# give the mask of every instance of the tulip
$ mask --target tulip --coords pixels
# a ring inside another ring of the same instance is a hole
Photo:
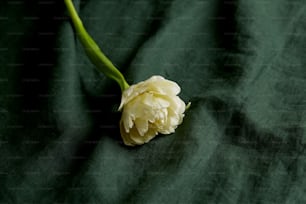
[[[119,110],[122,110],[122,117],[120,121],[120,130],[122,138],[125,144],[130,146],[139,145],[149,142],[152,139],[159,133],[165,134],[169,134],[174,132],[178,125],[182,123],[186,107],[185,103],[176,95],[180,92],[180,88],[177,83],[167,80],[160,76],[153,76],[147,80],[131,86],[123,92],[121,103]]]
[[[130,146],[141,145],[148,142],[155,137],[158,133],[165,134],[172,134],[178,126],[182,123],[185,110],[189,108],[190,103],[186,106],[184,102],[177,96],[180,92],[180,88],[178,84],[172,81],[166,79],[160,76],[154,76],[142,82],[130,86],[126,81],[122,74],[106,56],[85,29],[81,20],[79,17],[71,0],[64,0],[78,37],[88,57],[98,70],[110,78],[116,81],[120,87],[122,92],[122,97],[119,111],[122,111],[122,116],[120,122],[120,131],[124,144]]]

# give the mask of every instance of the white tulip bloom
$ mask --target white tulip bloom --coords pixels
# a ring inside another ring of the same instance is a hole
[[[124,90],[119,110],[122,110],[122,116],[120,122],[120,130],[124,143],[129,146],[140,145],[148,142],[155,137],[158,133],[167,134],[173,133],[177,127],[182,123],[186,106],[184,102],[177,96],[180,92],[180,88],[178,84],[172,81],[167,80],[160,76],[153,76],[145,81],[135,84]]]
[[[180,92],[180,88],[177,83],[167,80],[160,76],[153,76],[147,80],[131,86],[129,86],[121,72],[117,69],[111,61],[102,51],[86,30],[71,0],[64,0],[65,3],[77,35],[88,57],[98,70],[106,76],[116,81],[120,87],[122,92],[122,98],[119,110],[122,110],[122,117],[120,121],[120,129],[121,135],[125,144],[131,146],[144,144],[154,138],[158,133],[167,134],[173,133],[179,124],[181,124],[183,119],[185,110],[189,107],[190,103],[186,106],[184,102],[177,96]]]

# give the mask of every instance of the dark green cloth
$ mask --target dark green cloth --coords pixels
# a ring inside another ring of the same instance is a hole
[[[257,203],[306,203],[306,159],[305,155],[306,117],[306,0],[140,0],[135,1],[113,0],[94,0],[74,1],[86,28],[106,54],[123,73],[130,84],[144,80],[153,75],[161,75],[178,83],[182,89],[180,96],[187,102],[191,100],[192,106],[187,112],[183,123],[173,135],[160,136],[143,146],[132,148],[123,145],[118,128],[120,113],[116,111],[120,102],[120,90],[117,84],[96,71],[84,53],[71,25],[63,1],[25,1],[1,0],[0,8],[0,203],[164,203]]]

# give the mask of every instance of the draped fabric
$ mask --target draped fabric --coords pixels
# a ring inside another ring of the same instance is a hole
[[[149,143],[138,147],[125,147],[119,133],[120,114],[117,110],[122,96],[118,85],[98,72],[86,57],[71,25],[63,1],[19,1],[5,0],[0,3],[0,203],[183,203],[306,203],[306,161],[305,157],[306,121],[306,1],[300,0],[146,0],[129,1],[119,0],[86,0],[74,2],[86,28],[102,49],[124,75],[130,84],[144,80],[153,75],[160,75],[177,82],[182,88],[180,95],[185,102],[191,101],[192,105],[186,113],[183,124],[172,135],[160,135]]]

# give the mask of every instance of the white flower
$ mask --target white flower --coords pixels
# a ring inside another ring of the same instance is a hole
[[[158,133],[167,134],[173,133],[179,124],[181,124],[183,119],[186,106],[184,102],[177,96],[180,92],[180,88],[177,83],[167,80],[160,76],[153,76],[147,80],[131,86],[123,92],[119,110],[122,110],[122,116],[120,122],[120,130],[124,143],[129,146],[140,145],[148,142],[155,137]]]

